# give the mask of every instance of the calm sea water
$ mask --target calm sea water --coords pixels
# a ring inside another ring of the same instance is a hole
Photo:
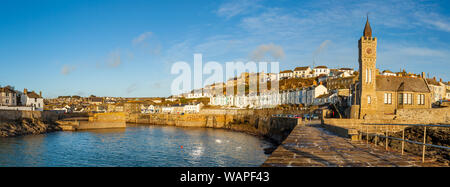
[[[268,156],[264,154],[263,149],[272,146],[269,142],[247,134],[217,129],[195,128],[185,128],[161,126],[135,125],[130,125],[125,129],[103,130],[68,132],[57,132],[45,134],[10,138],[0,138],[0,166],[122,166],[162,166],[166,167],[179,166],[185,167],[196,166],[260,166]]]

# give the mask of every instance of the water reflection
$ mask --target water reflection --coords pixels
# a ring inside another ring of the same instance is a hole
[[[58,132],[46,134],[11,138],[0,138],[0,166],[170,166],[258,166],[264,162],[267,157],[262,150],[271,144],[253,136],[240,133],[217,129],[191,128],[184,128],[161,126],[131,125],[124,129],[112,129],[74,132]]]

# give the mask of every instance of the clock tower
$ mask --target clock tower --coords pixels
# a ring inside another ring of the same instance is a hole
[[[359,41],[359,78],[358,93],[360,109],[359,114],[359,118],[364,118],[368,115],[375,114],[377,106],[376,87],[376,62],[377,42],[377,38],[372,36],[372,29],[371,29],[368,17],[367,19],[363,34]]]

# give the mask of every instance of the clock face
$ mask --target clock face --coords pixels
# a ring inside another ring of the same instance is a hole
[[[367,48],[366,51],[367,54],[371,54],[372,53],[372,49],[371,48]]]

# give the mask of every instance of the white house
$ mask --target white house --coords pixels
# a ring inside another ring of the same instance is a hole
[[[312,76],[310,75],[311,73],[311,68],[307,66],[305,67],[298,67],[294,69],[294,77],[301,78],[306,78]]]
[[[317,77],[323,74],[328,75],[329,75],[330,71],[327,66],[318,66],[314,68],[313,71],[313,76],[316,77]]]
[[[293,77],[293,71],[291,70],[284,70],[286,71],[281,71],[279,75],[279,79],[288,79]]]
[[[353,68],[341,68],[337,70],[341,72],[346,72],[351,75],[353,75],[354,71],[355,72]]]
[[[319,86],[312,86],[308,88],[307,87],[305,102],[304,104],[307,105],[313,105],[314,103],[315,98],[319,97],[321,95],[329,93],[326,87],[322,85],[317,85]]]
[[[388,76],[396,76],[396,73],[394,73],[388,70],[384,70],[381,75]]]
[[[162,113],[173,113],[174,111],[174,107],[168,106],[163,106],[162,109]]]
[[[203,103],[197,103],[199,104],[186,105],[184,106],[183,111],[185,113],[196,113],[200,112],[201,108],[203,107]]]
[[[35,91],[29,92],[26,90],[28,89],[24,89],[24,91],[20,98],[21,100],[22,105],[26,106],[30,106],[35,110],[39,111],[43,111],[44,105],[44,100],[42,97],[42,93],[41,91],[39,95],[34,92]]]

